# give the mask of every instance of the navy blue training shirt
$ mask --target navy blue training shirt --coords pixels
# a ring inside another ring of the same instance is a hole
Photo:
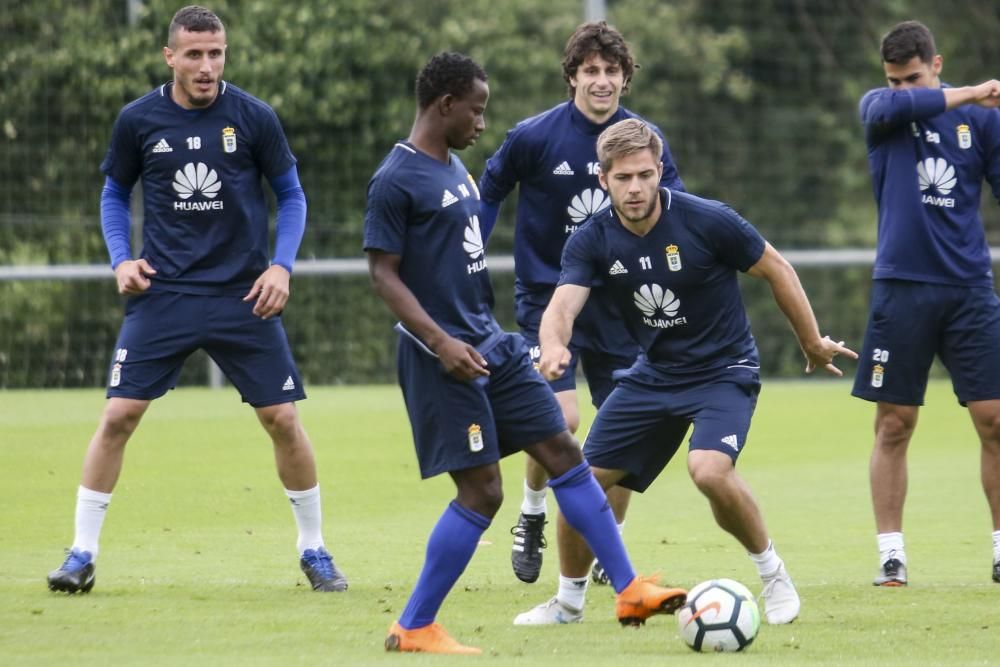
[[[860,112],[865,131],[873,189],[878,208],[877,256],[873,275],[875,279],[898,279],[945,284],[990,287],[994,285],[989,252],[979,211],[983,178],[989,180],[995,197],[1000,199],[1000,112],[970,104],[947,110],[942,89],[920,88],[899,91],[883,88],[870,91],[860,101]]]
[[[267,104],[232,85],[222,82],[216,100],[206,109],[186,110],[170,99],[171,84],[165,84],[124,107],[116,120],[108,152],[101,166],[102,173],[129,190],[141,179],[144,203],[143,244],[142,256],[157,270],[150,289],[199,294],[245,294],[256,279],[268,268],[268,209],[262,178],[273,179],[287,172],[296,163],[277,116]]]
[[[567,242],[563,255],[560,283],[590,287],[600,281],[613,296],[630,333],[642,348],[644,358],[657,370],[673,376],[689,376],[731,366],[759,366],[759,358],[737,280],[737,271],[745,272],[760,260],[766,244],[759,232],[727,205],[681,192],[660,189],[662,216],[645,237],[637,236],[622,225],[613,207],[577,231]]]
[[[509,131],[503,144],[487,162],[480,184],[485,202],[500,203],[517,185],[519,189],[516,217],[515,244],[515,273],[520,288],[530,291],[550,291],[559,281],[562,248],[571,234],[595,215],[609,208],[610,200],[598,181],[599,168],[596,150],[597,137],[606,128],[622,120],[640,117],[622,107],[603,124],[595,124],[582,114],[571,100],[523,121]],[[660,184],[674,190],[684,189],[667,143],[658,129],[650,124],[663,140],[663,175]]]
[[[449,163],[445,164],[418,150],[407,142],[399,142],[380,164],[369,184],[364,230],[364,251],[377,250],[401,256],[400,277],[432,319],[449,335],[476,346],[499,332],[500,328],[492,315],[493,295],[487,268],[484,240],[479,225],[480,195],[476,183],[457,156],[451,153]]]

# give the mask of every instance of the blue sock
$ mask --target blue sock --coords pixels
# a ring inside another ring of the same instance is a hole
[[[549,483],[559,504],[559,508],[568,523],[581,534],[608,574],[615,591],[619,593],[627,587],[635,577],[635,573],[618,530],[616,520],[604,492],[593,476],[588,465],[585,461]]]
[[[473,555],[482,534],[489,527],[491,520],[452,501],[439,519],[428,540],[424,565],[416,585],[399,619],[399,624],[406,629],[420,628],[433,623],[437,613],[447,595],[466,567]]]

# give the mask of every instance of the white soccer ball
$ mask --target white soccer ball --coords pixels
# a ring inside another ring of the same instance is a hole
[[[689,591],[685,605],[678,611],[677,616],[680,634],[686,643],[695,651],[733,652],[743,650],[752,643],[761,626],[760,613],[754,596],[745,586],[731,579],[714,579],[699,584]]]

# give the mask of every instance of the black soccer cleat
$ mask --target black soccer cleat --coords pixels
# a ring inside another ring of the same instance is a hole
[[[887,587],[901,587],[907,585],[907,573],[906,566],[899,560],[895,558],[891,558],[886,561],[882,565],[877,576],[873,581],[873,585]]]
[[[993,563],[992,576],[992,580],[997,583],[1000,583],[1000,559]]]
[[[544,513],[535,515],[521,513],[516,526],[510,530],[515,539],[512,548],[511,559],[513,570],[518,579],[526,583],[532,583],[536,581],[540,574],[543,558],[542,551],[547,545],[543,532],[546,522]]]
[[[307,548],[300,558],[300,566],[303,572],[307,577],[313,590],[321,592],[342,592],[348,589],[348,581],[345,575],[334,564],[332,557],[326,549],[322,546],[315,550]]]
[[[90,552],[71,549],[67,555],[61,567],[49,573],[47,578],[49,590],[59,591],[71,594],[79,593],[87,593],[93,588],[95,581],[95,566]]]

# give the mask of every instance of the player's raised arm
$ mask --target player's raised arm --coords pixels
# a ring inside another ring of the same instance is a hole
[[[844,374],[831,362],[836,355],[843,354],[855,360],[858,354],[843,345],[843,341],[835,342],[828,336],[821,336],[819,328],[807,296],[794,269],[789,262],[767,242],[763,255],[748,271],[749,275],[766,280],[770,285],[776,302],[790,323],[807,360],[806,373],[811,373],[816,367],[823,367],[828,373],[839,376]]]
[[[987,108],[995,108],[1000,107],[1000,81],[994,79],[972,86],[943,88],[947,108],[950,109],[967,104],[973,104]]]
[[[400,277],[399,272],[401,256],[376,250],[367,250],[369,273],[374,290],[411,334],[416,336],[439,357],[447,372],[459,380],[466,381],[489,375],[486,361],[473,346],[449,335],[434,321]]]
[[[539,370],[548,381],[562,376],[570,361],[571,356],[568,346],[572,333],[573,323],[586,302],[591,288],[569,284],[565,284],[557,287],[542,317],[539,332],[539,342],[541,349],[541,354]]]

